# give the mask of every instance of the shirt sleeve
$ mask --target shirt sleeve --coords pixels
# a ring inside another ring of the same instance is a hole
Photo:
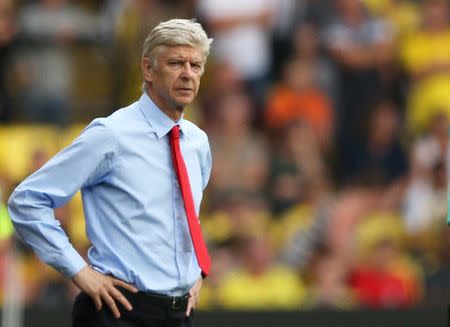
[[[212,166],[212,159],[210,147],[209,142],[207,136],[206,137],[205,149],[204,153],[205,153],[203,162],[202,167],[202,186],[203,190],[205,189],[208,183],[210,177]]]
[[[109,173],[112,169],[116,144],[113,133],[104,124],[102,119],[97,119],[92,122],[71,145],[64,149],[47,162],[44,166],[26,179],[15,189],[8,202],[9,213],[17,232],[24,241],[31,246],[42,260],[66,276],[71,277],[83,268],[87,264],[69,241],[66,234],[60,225],[59,221],[55,219],[53,209],[60,207],[67,203],[81,187],[97,183]]]

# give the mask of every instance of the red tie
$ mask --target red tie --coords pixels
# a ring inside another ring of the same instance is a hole
[[[170,146],[171,144],[173,162],[179,183],[186,212],[190,233],[197,259],[197,260],[202,271],[202,276],[206,277],[209,273],[211,262],[203,237],[199,220],[195,211],[194,203],[187,170],[181,153],[179,140],[180,138],[179,126],[175,125],[170,132]]]

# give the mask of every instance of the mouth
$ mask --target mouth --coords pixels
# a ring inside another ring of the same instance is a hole
[[[179,96],[187,97],[191,97],[194,93],[194,90],[191,88],[177,88],[176,91],[177,92]]]
[[[177,88],[177,91],[188,92],[192,92],[193,90],[192,88],[184,87],[180,87],[182,88]]]

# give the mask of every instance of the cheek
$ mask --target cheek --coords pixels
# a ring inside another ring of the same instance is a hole
[[[195,79],[194,80],[195,89],[198,90],[200,83],[200,77],[199,77]]]
[[[171,78],[167,80],[167,85],[166,83],[167,88],[171,90],[171,91],[175,91],[176,88],[178,84],[178,78]]]

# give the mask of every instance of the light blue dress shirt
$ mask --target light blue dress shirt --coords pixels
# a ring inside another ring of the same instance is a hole
[[[139,101],[117,111],[108,117],[93,120],[71,145],[61,151],[40,169],[21,183],[12,194],[9,201],[9,212],[18,233],[37,253],[42,260],[70,278],[85,266],[86,262],[73,247],[54,216],[53,209],[64,205],[81,189],[88,237],[92,245],[87,253],[91,266],[102,273],[109,274],[134,285],[141,291],[150,291],[174,296],[185,294],[199,277],[201,272],[197,262],[190,235],[183,202],[172,160],[169,138],[169,132],[175,123],[157,107],[144,92]],[[182,118],[177,122],[181,130],[180,145],[189,175],[196,210],[198,215],[203,191],[209,179],[211,168],[211,156],[207,135],[191,122]]]

